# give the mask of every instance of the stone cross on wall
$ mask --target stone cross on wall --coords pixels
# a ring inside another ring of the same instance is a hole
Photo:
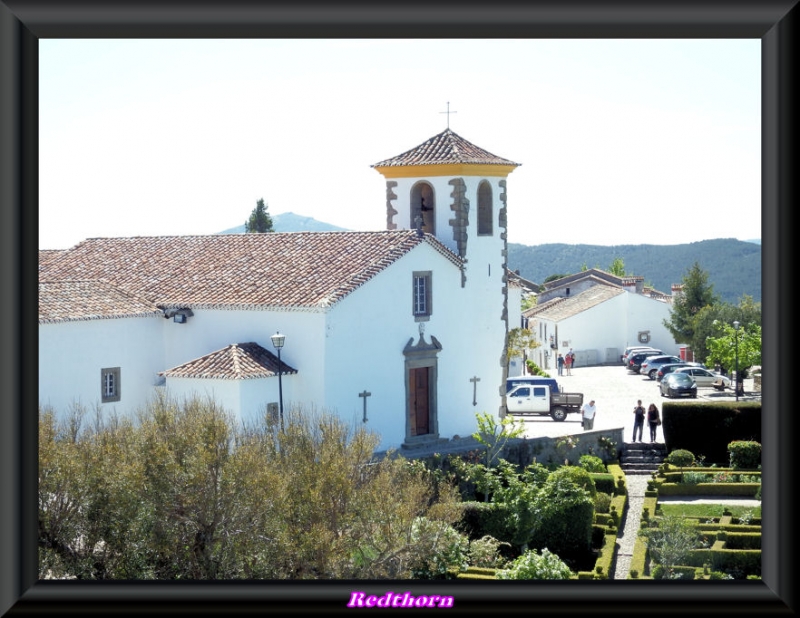
[[[367,397],[371,396],[371,392],[364,390],[363,392],[359,393],[359,397],[363,398],[363,421],[365,424],[368,420],[367,415]]]
[[[470,379],[471,380],[469,381],[473,383],[473,406],[477,405],[476,396],[477,384],[480,380],[481,379],[476,376]]]

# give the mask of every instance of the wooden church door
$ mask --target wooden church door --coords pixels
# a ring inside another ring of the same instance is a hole
[[[430,433],[429,428],[429,367],[410,368],[409,379],[409,410],[411,434],[413,436],[422,435]]]

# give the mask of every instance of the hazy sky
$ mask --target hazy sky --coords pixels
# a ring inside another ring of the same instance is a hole
[[[677,244],[713,238],[761,238],[760,155],[760,40],[410,40],[78,40],[40,39],[40,249],[68,248],[86,238],[108,236],[212,234],[243,224],[261,197],[272,215],[290,211],[353,230],[385,230],[385,179],[369,166],[414,147],[447,128],[449,101],[451,130],[492,153],[522,164],[507,178],[509,241],[531,245],[556,242],[598,244]]]

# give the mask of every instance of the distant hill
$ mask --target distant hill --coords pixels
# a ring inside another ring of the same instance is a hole
[[[508,243],[508,266],[530,281],[540,284],[548,277],[555,274],[573,274],[581,271],[583,266],[608,270],[615,258],[622,258],[626,273],[644,277],[645,283],[667,294],[671,293],[671,285],[680,283],[688,270],[696,262],[708,273],[715,292],[723,301],[736,304],[744,294],[751,295],[756,302],[761,302],[761,239],[743,241],[732,239],[714,239],[679,245],[621,245],[617,246],[550,244],[530,246],[512,243]],[[272,215],[274,229],[278,232],[321,231],[347,231],[347,229],[293,213]],[[223,231],[219,234],[244,233],[244,225]]]
[[[273,228],[276,232],[323,231],[347,231],[347,229],[319,221],[311,217],[308,217],[289,212],[275,215],[270,215],[273,222]],[[245,232],[244,223],[242,225],[219,232],[219,234],[236,234]]]
[[[549,244],[530,246],[508,243],[508,266],[525,278],[539,284],[553,274],[573,274],[581,271],[583,267],[608,269],[616,258],[622,259],[626,273],[644,277],[645,283],[667,294],[671,293],[671,284],[680,284],[688,269],[696,262],[708,274],[715,293],[724,301],[736,305],[744,294],[751,295],[756,302],[761,302],[761,251],[760,240],[744,241],[733,239],[714,239],[679,245],[622,245],[616,246]]]

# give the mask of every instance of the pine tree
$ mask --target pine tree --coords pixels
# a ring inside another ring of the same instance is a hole
[[[708,284],[709,274],[701,269],[696,261],[683,278],[681,292],[674,301],[669,320],[664,320],[663,324],[669,330],[676,342],[693,344],[695,330],[695,319],[698,313],[704,308],[719,302],[713,291],[713,284]]]
[[[273,222],[267,211],[263,198],[258,200],[257,205],[251,213],[250,217],[245,223],[245,233],[260,233],[273,232]]]

